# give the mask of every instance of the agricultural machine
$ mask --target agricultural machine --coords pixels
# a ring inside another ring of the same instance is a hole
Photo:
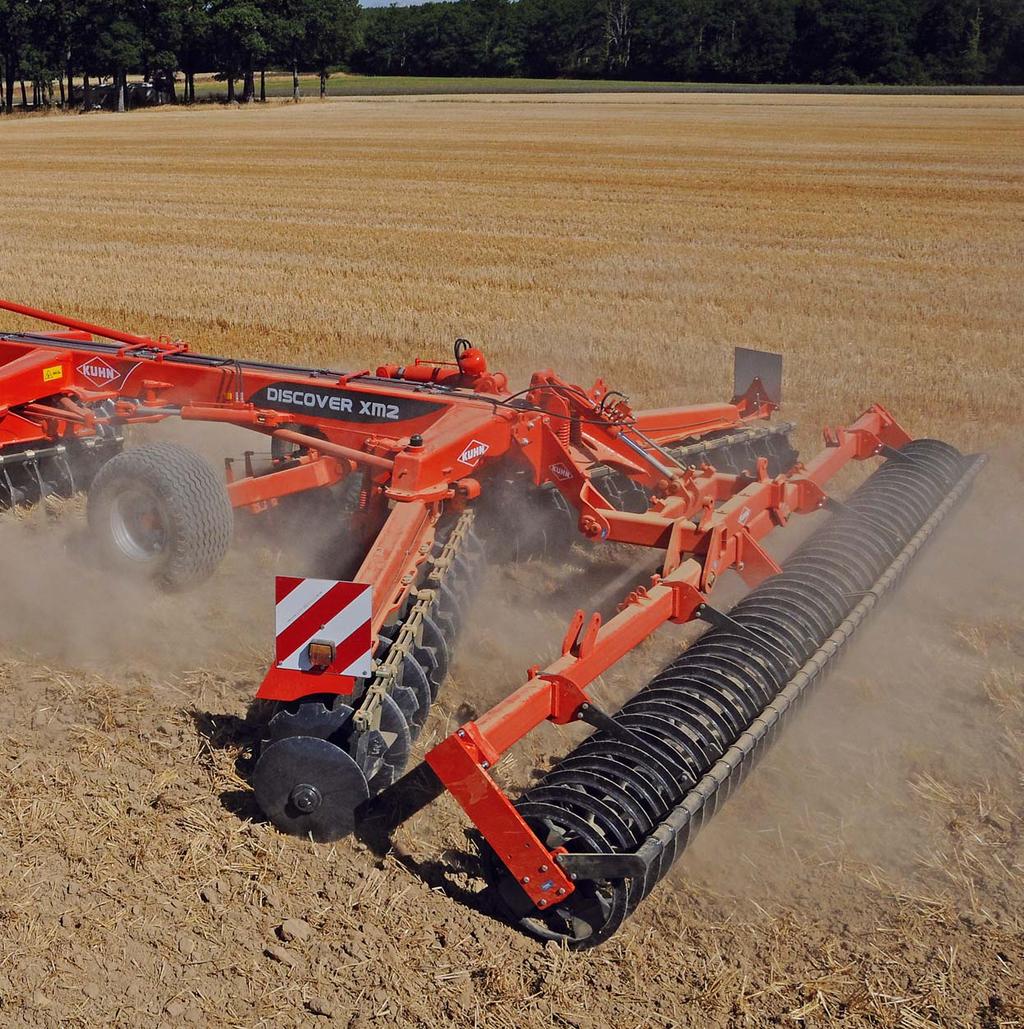
[[[310,516],[336,527],[339,542],[320,578],[277,579],[275,656],[256,696],[271,703],[252,777],[260,808],[283,831],[327,842],[348,834],[377,796],[395,789],[448,670],[460,628],[484,566],[533,558],[559,561],[573,545],[626,544],[655,559],[653,574],[627,582],[607,618],[578,611],[552,664],[531,667],[517,690],[430,749],[419,769],[436,794],[448,790],[478,829],[492,886],[512,917],[535,936],[585,948],[607,939],[665,874],[957,503],[984,462],[937,440],[913,440],[885,409],[873,405],[848,427],[825,430],[822,452],[802,463],[788,440],[792,425],[772,419],[780,403],[781,359],[739,349],[731,402],[635,412],[624,395],[599,382],[587,390],[544,370],[515,392],[478,349],[459,340],[451,363],[422,361],[348,373],[201,356],[181,342],[139,337],[5,302],[0,308],[61,326],[62,330],[0,334],[0,507],[14,507],[88,490],[88,522],[103,560],[179,590],[210,576],[230,545],[236,510],[262,518],[289,501],[311,501]],[[707,622],[706,632],[612,714],[595,702],[587,687],[665,623]],[[170,419],[231,424],[270,438],[270,454],[227,461],[223,478],[191,451],[169,441],[125,447],[130,426]],[[493,774],[504,753],[542,722],[585,722],[594,732],[515,800]],[[824,510],[819,525],[780,567],[764,541],[792,518]],[[882,462],[845,501],[828,492],[828,484],[850,461]],[[751,589],[728,612],[712,604],[713,589],[730,569]]]

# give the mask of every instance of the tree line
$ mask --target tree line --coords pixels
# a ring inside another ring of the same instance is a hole
[[[1024,0],[516,0],[461,0],[406,8],[391,7],[364,11],[360,20],[360,36],[352,55],[355,69],[372,74],[591,77],[673,81],[779,83],[1011,84],[1024,82]]]
[[[225,81],[229,100],[254,100],[267,69],[290,69],[297,96],[299,70],[319,72],[322,94],[332,70],[346,68],[370,74],[473,76],[586,77],[679,81],[782,83],[1010,84],[1024,82],[1024,2],[1020,0],[461,0],[410,7],[361,9],[357,0],[0,0],[0,61],[4,109],[11,111],[18,86],[22,103],[48,104],[88,104],[91,84],[112,83],[123,98],[129,74],[141,74],[176,101],[194,102],[196,73],[214,71]]]
[[[256,99],[256,75],[272,67],[293,69],[296,96],[299,69],[319,72],[322,94],[331,70],[348,63],[355,46],[360,9],[358,0],[0,0],[0,65],[3,69],[3,108],[10,114],[14,101],[16,84],[20,84],[22,104],[27,103],[26,81],[31,84],[33,103],[90,104],[90,87],[104,80],[115,84],[122,108],[129,74],[141,74],[172,101],[195,102],[195,75],[214,70],[226,82],[228,101]],[[81,79],[81,88],[73,95],[71,83]]]

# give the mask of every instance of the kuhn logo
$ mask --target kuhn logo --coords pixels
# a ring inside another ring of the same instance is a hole
[[[99,387],[105,387],[121,376],[116,368],[102,359],[97,358],[90,360],[79,366],[79,372],[92,383]]]
[[[489,445],[473,439],[467,446],[458,458],[458,461],[471,467],[476,465],[479,461],[489,450]]]
[[[572,472],[564,463],[556,463],[549,466],[549,470],[553,476],[562,481],[568,480],[572,478]]]

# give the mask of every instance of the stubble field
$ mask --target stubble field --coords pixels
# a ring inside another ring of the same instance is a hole
[[[0,295],[100,322],[188,339],[203,351],[353,369],[419,354],[444,356],[456,336],[469,336],[516,377],[549,365],[588,381],[598,374],[649,406],[728,395],[733,344],[783,352],[788,411],[808,452],[822,423],[844,421],[876,399],[895,410],[910,430],[994,455],[973,499],[804,717],[629,924],[609,945],[583,956],[542,949],[494,919],[479,895],[464,824],[446,799],[408,825],[383,858],[350,841],[324,848],[283,837],[256,817],[235,761],[253,740],[245,709],[267,659],[274,552],[233,553],[217,580],[185,598],[156,597],[114,581],[73,556],[81,505],[0,518],[4,594],[0,607],[0,1021],[3,1025],[288,1025],[703,1026],[707,1025],[1024,1026],[1024,549],[1020,544],[1024,362],[1024,99],[1013,97],[678,96],[364,99],[266,107],[0,121]],[[446,733],[470,706],[499,697],[560,638],[564,612],[552,598],[560,570],[494,573],[423,745]],[[600,685],[609,703],[623,700],[674,648],[670,633]],[[570,745],[568,731],[549,729],[513,760],[508,776],[518,782]]]

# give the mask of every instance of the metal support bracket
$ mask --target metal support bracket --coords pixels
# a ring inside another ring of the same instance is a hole
[[[899,460],[904,461],[909,460],[909,456],[904,454],[899,450],[885,443],[878,445],[877,453],[889,460]]]
[[[576,715],[576,719],[592,726],[596,729],[604,731],[619,741],[643,749],[645,745],[644,741],[626,727],[618,723],[609,715],[598,706],[588,701],[581,705]]]
[[[770,650],[788,667],[796,664],[793,657],[777,646],[774,642],[752,629],[737,622],[730,616],[705,602],[698,607],[695,613],[695,617],[706,622],[716,628],[730,631],[748,639]]]
[[[648,864],[640,855],[633,853],[564,853],[556,855],[555,860],[562,870],[574,881],[581,879],[595,881],[644,877],[648,869]]]

